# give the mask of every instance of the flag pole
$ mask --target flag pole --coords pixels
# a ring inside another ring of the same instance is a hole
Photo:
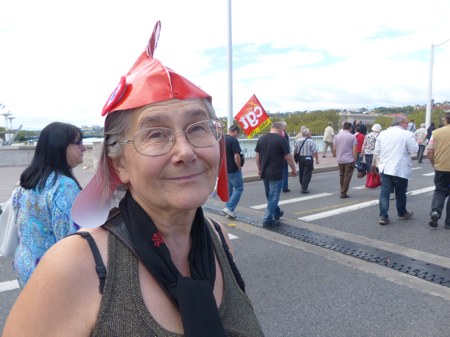
[[[233,88],[232,67],[232,23],[231,16],[232,18],[231,2],[232,0],[228,0],[228,100],[227,123],[227,130],[233,123]]]

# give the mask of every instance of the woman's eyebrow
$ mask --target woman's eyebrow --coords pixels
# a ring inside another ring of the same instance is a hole
[[[167,115],[170,114],[170,110],[169,112],[162,112],[144,117],[139,123],[139,127],[141,127],[149,125],[160,125],[164,122],[167,122],[171,118]],[[203,117],[210,118],[208,117],[208,113],[207,111],[200,108],[194,108],[196,109],[191,109],[184,112],[187,116],[189,118]]]

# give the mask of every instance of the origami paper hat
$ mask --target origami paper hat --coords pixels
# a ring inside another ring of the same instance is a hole
[[[118,85],[109,98],[102,110],[103,117],[116,111],[137,108],[149,104],[172,99],[178,99],[182,100],[196,98],[208,98],[211,102],[211,96],[185,78],[164,65],[158,60],[153,57],[159,38],[161,24],[159,20],[156,24],[146,49],[139,57],[126,76],[122,77]],[[101,203],[103,190],[101,175],[101,170],[97,170],[95,175],[84,189],[79,194],[72,208],[72,218],[79,225],[83,227],[96,227],[102,225],[105,221],[109,212],[111,195],[107,196],[106,203]],[[224,137],[220,140],[221,160],[217,183],[217,195],[224,201],[228,200],[228,189]],[[110,182],[111,191],[115,191],[120,182],[116,176]]]

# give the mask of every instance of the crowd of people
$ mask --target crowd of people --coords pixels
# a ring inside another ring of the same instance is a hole
[[[342,123],[342,128],[336,134],[330,121],[324,130],[322,158],[326,156],[329,147],[339,167],[340,198],[349,198],[348,190],[356,167],[364,167],[365,173],[378,175],[381,185],[379,197],[379,225],[386,225],[391,222],[388,215],[389,201],[395,197],[398,220],[410,220],[413,216],[413,212],[406,209],[406,194],[409,180],[412,174],[412,155],[417,155],[418,163],[422,163],[426,147],[428,151],[427,156],[433,164],[437,160],[435,169],[438,177],[435,181],[436,189],[430,214],[430,227],[437,227],[437,222],[441,217],[445,200],[449,195],[450,177],[446,177],[450,169],[446,163],[450,162],[450,153],[444,145],[450,145],[450,134],[447,142],[444,132],[432,133],[435,129],[433,122],[427,130],[423,122],[417,130],[413,120],[409,122],[407,116],[399,116],[394,118],[390,127],[383,131],[380,124],[372,124],[371,131],[367,133],[367,127],[360,121]],[[289,140],[282,142],[285,137],[286,123],[282,121],[273,123],[270,133],[259,138],[256,148],[256,162],[259,177],[263,181],[268,204],[263,220],[264,226],[277,225],[284,212],[278,205],[280,193],[285,185],[284,180],[287,175],[284,171],[286,163],[292,169],[292,176],[296,176],[295,162],[298,166],[300,193],[307,194],[315,164],[319,165],[319,153],[317,144],[311,139],[311,133],[307,126],[302,126],[295,140],[293,151],[289,154]],[[450,213],[445,220],[445,228],[450,228]],[[223,212],[228,215],[228,203]],[[437,147],[438,157],[434,156]]]

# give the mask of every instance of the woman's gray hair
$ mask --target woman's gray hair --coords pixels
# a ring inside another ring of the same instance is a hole
[[[405,119],[406,121],[406,117],[404,116],[396,116],[393,120],[391,125],[393,126],[397,126],[402,124]]]
[[[121,157],[124,150],[124,145],[119,141],[127,135],[128,128],[132,125],[132,121],[135,115],[148,106],[148,105],[132,109],[115,111],[107,115],[104,126],[104,140],[102,144],[100,157],[98,163],[96,175],[101,179],[101,186],[103,186],[103,199],[105,199],[115,191],[111,191],[111,181],[118,181],[119,179],[115,171],[112,161]],[[199,99],[205,106],[210,118],[217,121],[215,111],[209,99],[205,98]]]

